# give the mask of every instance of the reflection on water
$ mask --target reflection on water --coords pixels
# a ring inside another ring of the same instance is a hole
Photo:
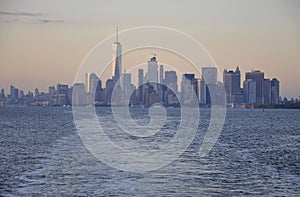
[[[144,173],[136,173],[120,171],[112,168],[95,159],[83,146],[77,134],[73,121],[71,108],[21,108],[5,107],[0,109],[0,142],[1,159],[0,166],[0,194],[9,196],[38,195],[74,195],[78,196],[103,195],[129,196],[136,195],[186,196],[213,195],[276,195],[295,196],[300,193],[300,166],[299,162],[300,150],[300,110],[260,110],[228,109],[224,127],[218,142],[206,158],[198,158],[199,144],[208,125],[209,113],[208,109],[201,110],[201,123],[196,138],[186,152],[168,166],[157,170]],[[178,109],[174,108],[168,110],[171,118],[164,126],[163,132],[154,134],[149,140],[165,143],[174,136],[174,129],[178,123]],[[100,120],[105,120],[110,125],[111,112],[108,108],[96,108]],[[124,136],[118,130],[113,130],[107,134],[116,142],[124,140]],[[144,109],[135,109],[131,116],[147,120]]]

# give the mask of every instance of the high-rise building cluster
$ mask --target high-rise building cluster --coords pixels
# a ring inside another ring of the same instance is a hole
[[[152,56],[148,61],[146,74],[143,69],[139,69],[137,74],[138,78],[138,82],[137,87],[131,83],[132,78],[130,73],[122,72],[122,46],[118,39],[118,34],[117,32],[116,40],[113,44],[112,78],[107,80],[104,88],[100,78],[94,73],[85,73],[85,83],[76,83],[70,87],[64,84],[59,84],[55,87],[53,86],[49,87],[48,93],[41,92],[37,89],[33,92],[29,92],[25,95],[23,91],[11,85],[9,95],[5,94],[4,89],[1,90],[0,97],[0,106],[7,105],[54,106],[83,105],[109,106],[112,105],[136,105],[148,107],[155,103],[159,103],[166,106],[190,105],[196,100],[200,106],[208,106],[212,104],[221,105],[246,106],[260,104],[278,104],[280,101],[279,92],[279,81],[275,78],[271,79],[266,79],[263,72],[255,70],[245,74],[245,80],[241,88],[241,73],[238,66],[235,71],[225,69],[223,72],[223,83],[218,81],[218,72],[217,68],[212,66],[202,67],[202,75],[197,79],[194,73],[186,73],[182,75],[180,87],[178,84],[178,77],[176,71],[170,70],[165,70],[163,65],[159,65],[156,55]]]
[[[36,88],[34,92],[29,91],[26,95],[23,90],[20,90],[12,85],[10,87],[10,93],[6,96],[4,89],[1,90],[0,99],[0,106],[7,105],[29,106],[56,106],[71,105],[72,97],[72,86],[70,89],[68,85],[62,84],[57,84],[56,89],[54,86],[50,86],[49,89],[48,93],[42,92],[41,92]]]
[[[47,93],[41,92],[37,89],[26,94],[22,91],[13,86],[10,87],[10,93],[6,95],[4,89],[1,90],[0,97],[0,106],[6,105],[51,106],[86,105],[106,106],[115,105],[138,105],[148,107],[155,103],[159,103],[166,106],[191,105],[196,99],[200,106],[208,106],[212,104],[242,106],[247,106],[259,104],[277,104],[280,102],[279,91],[279,82],[275,77],[272,80],[264,78],[264,73],[257,70],[245,73],[245,80],[241,88],[241,74],[238,66],[235,71],[229,70],[224,70],[223,75],[223,83],[217,81],[218,69],[210,66],[202,68],[202,77],[196,78],[194,73],[183,73],[179,91],[178,78],[176,71],[170,70],[164,70],[164,66],[159,64],[157,59],[154,55],[148,62],[147,72],[145,74],[144,69],[139,69],[137,74],[138,78],[138,82],[137,87],[131,83],[131,73],[115,72],[114,76],[106,81],[106,86],[102,88],[102,80],[94,73],[85,73],[85,83],[76,83],[70,87],[64,84],[57,84],[57,86],[50,86]],[[114,69],[116,71],[116,64]]]
[[[240,71],[238,66],[235,71],[229,71],[225,69],[223,73],[223,80],[226,93],[226,97],[227,103],[232,104],[239,105],[243,104],[250,105],[259,104],[257,105],[264,104],[279,104],[280,99],[279,94],[279,82],[275,77],[271,80],[264,77],[264,73],[258,70],[254,70],[250,72],[246,72],[245,77],[245,81],[243,82],[243,86],[241,89],[241,76]]]

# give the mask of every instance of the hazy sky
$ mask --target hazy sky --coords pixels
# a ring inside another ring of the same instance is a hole
[[[300,97],[300,0],[285,0],[279,1],[271,0],[204,1],[161,1],[156,0],[148,1],[134,0],[128,1],[44,0],[30,0],[24,1],[6,0],[0,0],[0,88],[5,88],[7,93],[10,84],[27,91],[37,87],[42,90],[47,90],[48,86],[57,84],[58,82],[72,84],[78,67],[89,51],[102,40],[114,33],[117,24],[121,30],[137,26],[154,25],[170,27],[187,33],[202,43],[211,54],[220,68],[234,69],[236,65],[239,65],[244,77],[244,73],[253,69],[264,71],[267,78],[279,78],[281,85],[281,96],[294,97]]]

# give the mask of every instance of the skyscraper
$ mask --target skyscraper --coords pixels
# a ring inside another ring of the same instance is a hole
[[[181,103],[184,105],[188,105],[192,104],[194,96],[197,96],[192,94],[195,94],[194,87],[195,75],[193,74],[188,74],[186,73],[182,75],[181,88]]]
[[[274,77],[271,81],[271,104],[279,104],[279,81],[275,78]]]
[[[114,81],[118,81],[122,72],[122,45],[119,43],[118,38],[118,29],[117,27],[116,40],[112,45],[113,51],[112,69],[112,74]]]
[[[18,89],[11,85],[10,88],[10,98],[12,103],[16,103],[18,100]]]
[[[86,77],[85,82],[86,93],[88,94],[87,100],[88,104],[94,104],[95,100],[99,100],[100,95],[102,90],[102,82],[95,73],[86,73]]]
[[[216,89],[217,91],[217,77],[218,71],[216,67],[212,67],[211,66],[207,67],[202,67],[202,80],[204,80],[206,85],[206,94],[205,92],[206,98],[206,104],[211,105],[209,104],[216,103],[217,97],[216,99],[217,95]]]
[[[100,89],[102,86],[102,82],[95,73],[86,73],[85,78],[85,84],[86,92],[89,93],[95,93],[96,90],[98,85],[100,85]]]
[[[155,56],[151,58],[148,62],[148,82],[152,84],[155,90],[157,90],[158,76],[158,63]]]
[[[204,80],[202,79],[204,78],[201,78],[200,83],[200,99],[199,103],[203,105],[207,104],[206,103],[206,84]]]
[[[40,94],[38,88],[35,88],[35,98],[38,98]]]
[[[245,103],[249,105],[256,104],[256,82],[251,79],[247,79],[249,80],[244,81],[243,87],[244,91]]]
[[[229,70],[231,71],[227,71],[226,68],[223,73],[223,79],[226,95],[226,99],[227,103],[241,104],[243,101],[243,95],[241,91],[240,84],[240,80],[241,80],[239,67],[237,67],[235,71]]]
[[[216,85],[217,81],[217,75],[218,71],[216,67],[202,67],[202,76],[205,81],[207,85]]]
[[[163,65],[160,65],[160,82],[158,83],[163,84],[163,75],[164,69]]]
[[[142,69],[138,69],[138,86],[141,86],[144,82],[144,70]]]
[[[69,91],[68,85],[61,84],[57,84],[57,88],[56,101],[56,105],[67,105],[68,103],[68,89]]]
[[[122,90],[122,98],[121,102],[122,104],[126,104],[128,105],[129,103],[131,91],[131,74],[129,73],[123,73],[121,76],[120,82],[121,81],[120,85]]]
[[[144,95],[143,91],[144,93],[143,89],[144,91],[143,85],[144,87],[143,83],[144,85],[144,70],[142,69],[138,69],[138,92],[139,102],[142,103],[143,101],[143,93]]]
[[[172,89],[176,94],[178,90],[177,78],[176,71],[165,71],[165,77],[164,84],[168,87]]]
[[[86,100],[85,87],[83,83],[75,83],[73,86],[72,104],[73,105],[75,106],[84,105],[86,104]]]
[[[264,104],[264,84],[264,73],[257,70],[254,71],[246,73],[246,78],[245,80],[251,79],[256,82],[256,104]]]
[[[264,104],[270,104],[271,102],[271,83],[270,79],[264,79],[264,85],[263,83],[264,88],[263,93],[264,91]]]
[[[89,93],[90,91],[90,74],[92,73],[86,73],[85,76],[85,83],[86,93]]]
[[[50,97],[54,97],[55,95],[55,93],[56,91],[54,86],[50,86],[49,89],[49,95]]]
[[[201,80],[199,79],[195,79],[193,83],[193,87],[195,91],[198,101],[200,104],[201,96]]]
[[[2,87],[0,95],[1,98],[5,98],[5,91]]]
[[[96,74],[95,73],[91,73],[90,75],[89,82],[90,87],[88,89],[91,91],[88,93],[95,94],[97,86],[100,80]]]

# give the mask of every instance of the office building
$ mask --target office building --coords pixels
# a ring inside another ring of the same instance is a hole
[[[256,104],[256,90],[257,90],[256,86],[256,82],[254,80],[250,79],[249,79],[245,81],[244,82],[243,86],[244,94],[244,100],[247,105],[251,105]]]
[[[159,98],[155,90],[155,88],[152,83],[147,83],[145,84],[144,95],[144,104],[146,107],[150,107],[152,104],[157,103],[159,102]]]
[[[246,75],[245,79],[246,81],[250,79],[253,80],[256,84],[256,103],[254,104],[264,104],[264,73],[257,70],[255,70],[251,72],[247,72]]]
[[[10,88],[10,99],[12,103],[17,103],[18,99],[18,89],[11,85]]]
[[[72,105],[77,106],[84,105],[86,104],[86,100],[85,85],[82,83],[76,83],[73,85],[72,96]]]
[[[129,73],[125,73],[121,75],[121,80],[120,78],[121,83],[120,86],[121,84],[122,95],[122,99],[121,103],[124,104],[129,104],[130,97],[132,88],[131,87],[131,74]]]
[[[275,78],[274,77],[271,81],[271,104],[279,104],[279,81]]]
[[[101,82],[100,80],[95,73],[91,73],[90,75],[89,84],[90,85],[89,90],[90,90],[89,92],[90,94],[94,94],[95,95],[97,88],[97,86],[100,86],[101,89],[102,84],[101,86]]]
[[[174,93],[177,93],[178,92],[178,88],[177,79],[176,71],[165,71],[165,78],[163,84],[166,85],[166,86],[174,91]]]
[[[111,105],[112,101],[111,102],[112,94],[114,87],[115,84],[113,80],[112,79],[108,79],[106,82],[105,95],[105,102],[107,105]]]
[[[217,91],[217,79],[218,71],[216,67],[214,67],[208,66],[210,67],[202,67],[202,80],[204,80],[206,85],[206,94],[205,92],[206,98],[206,104],[210,105],[214,103],[215,103],[217,94],[216,89]]]
[[[49,95],[50,97],[54,97],[56,92],[55,87],[54,86],[50,86],[49,89]]]
[[[163,65],[160,65],[159,74],[160,72],[160,79],[159,83],[162,84],[164,83],[164,79],[163,72],[164,74],[164,69]]]
[[[5,94],[5,90],[3,89],[1,89],[0,98],[4,99],[5,98],[6,98]]]
[[[64,105],[68,105],[69,104],[68,95],[68,89],[69,91],[68,85],[61,84],[57,84],[56,100],[56,103],[55,104],[60,106]]]
[[[230,70],[228,71],[225,69],[223,72],[223,79],[226,96],[226,99],[227,103],[234,104],[242,104],[243,102],[243,95],[241,91],[240,83],[241,79],[239,67],[238,68],[237,66],[235,71]]]
[[[38,98],[40,94],[38,88],[35,88],[35,98]]]
[[[148,62],[148,82],[151,83],[155,90],[157,90],[158,78],[158,63],[155,56],[151,58]]]
[[[144,95],[143,91],[144,93],[143,89],[144,90],[143,86],[144,82],[144,70],[142,69],[138,69],[138,99],[139,103],[142,103],[143,101],[143,93]]]
[[[204,78],[201,78],[200,83],[200,99],[199,103],[203,105],[206,105],[206,84],[204,80],[202,79]]]
[[[193,74],[188,74],[186,73],[182,75],[181,88],[181,104],[186,105],[190,105],[192,104],[194,99],[196,95],[195,96],[194,85],[195,75]]]
[[[202,67],[202,75],[203,79],[206,83],[208,85],[216,85],[217,81],[217,77],[218,71],[216,67]]]
[[[91,88],[90,81],[90,77],[91,73],[86,73],[85,76],[85,85],[86,91],[85,89],[86,93],[89,93],[90,91],[90,86]]]
[[[263,92],[264,96],[264,104],[270,104],[271,102],[271,83],[270,79],[264,79],[264,85],[263,83],[264,88]]]

